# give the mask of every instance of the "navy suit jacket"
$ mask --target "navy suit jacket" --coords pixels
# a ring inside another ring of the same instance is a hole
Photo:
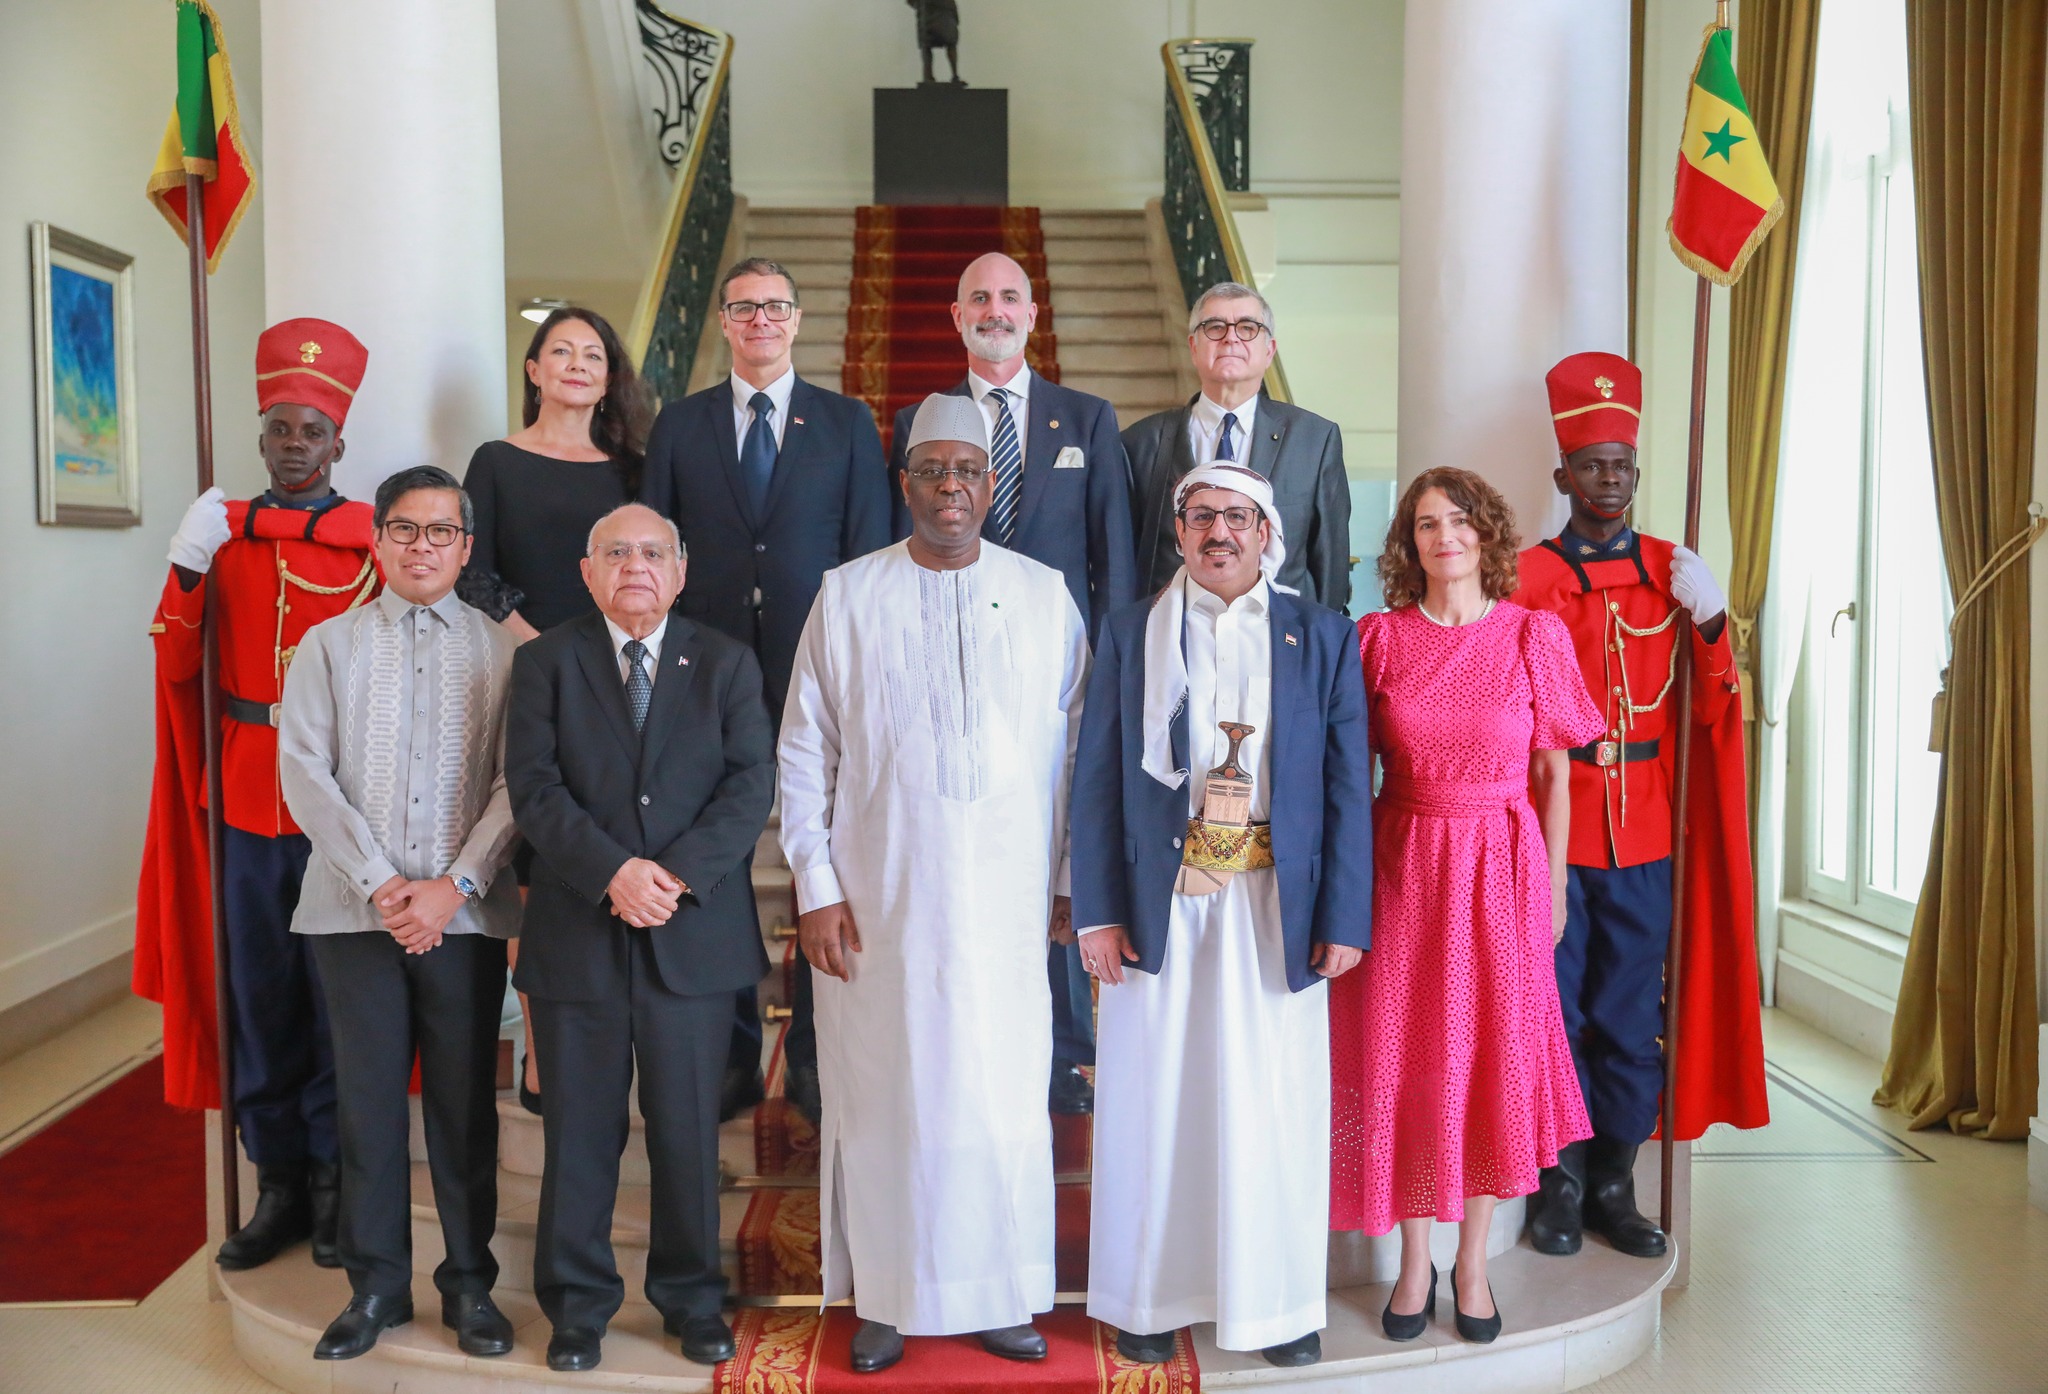
[[[1345,617],[1312,602],[1275,591],[1271,593],[1272,661],[1269,810],[1289,986],[1297,992],[1321,980],[1309,961],[1314,942],[1369,948],[1372,909],[1371,774],[1367,713],[1357,631]],[[1073,924],[1077,929],[1121,924],[1139,954],[1135,969],[1157,974],[1167,953],[1171,905],[1189,815],[1186,785],[1170,789],[1143,770],[1144,636],[1149,600],[1115,612],[1097,642],[1074,771],[1070,820]],[[1171,731],[1177,766],[1187,766],[1187,718],[1184,706]]]
[[[783,439],[768,491],[764,517],[754,517],[740,472],[730,378],[662,409],[651,434],[643,476],[642,500],[675,522],[688,549],[688,570],[679,611],[755,650],[770,711],[779,721],[800,634],[826,571],[891,542],[887,476],[877,428],[866,404],[797,379],[793,387]]]
[[[1131,522],[1128,467],[1113,408],[1103,399],[1033,376],[1028,405],[1021,495],[1015,531],[1008,548],[1061,572],[1094,640],[1108,615],[1139,595]],[[900,483],[915,405],[904,407],[896,416],[890,473],[895,541],[907,538],[912,530]],[[1055,457],[1068,445],[1082,449],[1086,468],[1055,469]],[[965,378],[948,395],[969,395]]]

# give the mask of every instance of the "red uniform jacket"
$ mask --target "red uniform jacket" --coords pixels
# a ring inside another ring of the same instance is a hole
[[[281,701],[284,673],[308,628],[374,598],[380,581],[370,553],[372,510],[363,503],[344,501],[316,511],[263,506],[259,501],[227,503],[231,539],[216,553],[212,570],[188,593],[170,573],[151,629],[157,649],[157,755],[138,897],[134,991],[164,1005],[166,1099],[175,1106],[216,1107],[219,1103],[209,878],[204,820],[205,788],[201,707],[202,620],[208,589],[216,586],[222,694],[270,705]],[[298,832],[280,793],[276,728],[232,719],[222,712],[223,820],[237,829],[271,837]]]
[[[1688,848],[1683,918],[1683,982],[1678,1029],[1676,1136],[1694,1140],[1716,1121],[1754,1128],[1768,1121],[1763,1072],[1744,752],[1737,675],[1726,632],[1711,645],[1699,637],[1670,591],[1672,543],[1638,533],[1618,552],[1587,553],[1570,532],[1520,554],[1517,603],[1558,613],[1571,632],[1587,688],[1608,719],[1608,741],[1625,744],[1658,741],[1657,757],[1602,765],[1573,761],[1570,766],[1572,821],[1566,859],[1573,865],[1604,868],[1640,865],[1670,855],[1676,763],[1676,645],[1682,632],[1692,643],[1694,722],[1687,830]]]

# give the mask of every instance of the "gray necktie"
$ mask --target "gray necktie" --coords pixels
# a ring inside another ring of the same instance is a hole
[[[636,639],[629,639],[621,649],[628,662],[626,690],[635,731],[642,731],[651,700],[652,683],[643,664],[648,652],[644,644]]]
[[[1015,423],[1008,406],[1007,389],[992,388],[988,394],[998,406],[992,437],[992,460],[994,483],[988,529],[999,544],[1008,545],[1013,538],[1021,492],[1021,450]]]

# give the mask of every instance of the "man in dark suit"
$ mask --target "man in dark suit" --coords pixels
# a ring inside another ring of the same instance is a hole
[[[973,396],[989,421],[994,493],[982,537],[1061,572],[1094,641],[1107,615],[1138,595],[1129,510],[1129,473],[1113,407],[1105,400],[1052,383],[1033,373],[1024,357],[1038,314],[1029,278],[1018,261],[994,251],[978,258],[963,271],[952,313],[967,352],[967,376],[950,394]],[[1092,1089],[1080,1067],[1094,1062],[1093,1000],[1075,946],[1052,943],[1048,951],[1048,973],[1053,995],[1054,1057],[1048,1100],[1054,1113],[1083,1114],[1092,1109]],[[896,415],[891,478],[900,477],[915,408],[908,405]],[[892,490],[897,540],[910,536],[910,518],[901,487]]]
[[[506,779],[518,827],[536,850],[515,983],[531,1001],[546,1108],[534,1291],[554,1330],[547,1356],[550,1369],[583,1371],[599,1364],[601,1337],[624,1297],[609,1239],[635,1066],[653,1180],[646,1293],[689,1360],[710,1364],[733,1356],[733,1335],[719,1313],[726,1286],[719,1255],[717,1104],[730,1036],[733,992],[766,974],[751,880],[751,854],[773,804],[773,745],[757,661],[747,647],[669,610],[684,581],[685,552],[671,522],[637,503],[617,509],[594,528],[583,571],[598,611],[552,630],[517,650],[507,719]]]
[[[792,366],[793,346],[803,318],[794,281],[782,265],[752,257],[730,267],[719,286],[720,324],[733,356],[729,380],[664,408],[652,429],[643,475],[642,501],[674,522],[691,556],[692,581],[683,598],[681,613],[750,647],[760,662],[771,725],[779,724],[794,652],[825,571],[890,543],[889,481],[873,416],[865,404],[799,379]],[[754,983],[740,991],[720,1114],[728,1118],[762,1098],[761,1031]],[[785,1043],[789,1097],[816,1119],[815,1041],[809,1030],[808,974],[799,973],[797,1018]]]
[[[1339,427],[1327,419],[1261,394],[1260,387],[1277,350],[1272,310],[1263,296],[1250,287],[1227,281],[1204,291],[1190,311],[1188,344],[1202,391],[1185,405],[1143,419],[1122,432],[1129,459],[1138,562],[1144,593],[1157,593],[1181,564],[1171,504],[1176,485],[1192,468],[1218,461],[1245,463],[1272,483],[1280,519],[1290,540],[1286,565],[1277,580],[1333,610],[1346,611],[1350,596],[1350,500]]]

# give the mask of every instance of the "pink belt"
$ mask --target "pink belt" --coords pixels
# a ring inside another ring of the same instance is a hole
[[[1526,780],[1479,782],[1429,780],[1390,774],[1385,780],[1377,800],[1393,808],[1419,816],[1454,818],[1473,818],[1505,813],[1517,819],[1532,812]]]

